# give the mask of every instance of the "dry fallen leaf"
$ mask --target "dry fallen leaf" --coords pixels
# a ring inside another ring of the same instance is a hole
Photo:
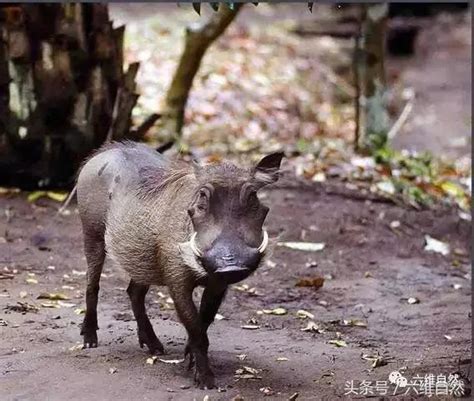
[[[26,282],[29,284],[38,284],[38,280],[34,278],[29,277],[29,278],[26,279]]]
[[[327,342],[332,345],[333,345],[338,348],[341,347],[347,347],[347,345],[346,341],[339,339],[334,339],[336,340],[331,340]]]
[[[85,346],[81,343],[77,343],[77,344],[69,348],[69,351],[73,351],[82,350],[84,347]]]
[[[262,294],[258,292],[255,287],[250,288],[248,284],[243,284],[241,285],[234,285],[232,288],[239,291],[247,293],[250,295],[255,296],[259,296]]]
[[[72,303],[64,302],[60,300],[56,302],[58,303],[58,305],[62,307],[70,308],[76,306],[76,304]]]
[[[78,271],[73,269],[72,272],[73,275],[81,276],[85,276],[87,273],[87,271]]]
[[[179,364],[183,362],[184,362],[185,359],[166,359],[158,358],[159,361],[163,363],[170,364]]]
[[[277,356],[276,361],[288,361],[290,360],[286,357],[278,357]]]
[[[260,369],[256,369],[248,366],[244,366],[241,368],[237,369],[234,376],[237,380],[242,379],[262,379],[262,377],[257,375],[262,371]]]
[[[322,287],[324,283],[324,278],[322,277],[306,277],[308,278],[303,278],[298,280],[295,286],[300,287],[311,287],[315,289],[316,290]]]
[[[158,358],[157,356],[153,356],[146,359],[146,364],[153,365],[154,365]]]
[[[367,327],[367,323],[364,321],[360,319],[346,319],[342,320],[342,326],[360,327]]]
[[[400,221],[396,220],[395,220],[391,222],[390,223],[390,228],[392,229],[396,229],[400,227],[401,225]]]
[[[16,305],[9,305],[8,303],[5,309],[13,311],[22,313],[31,312],[35,312],[35,313],[39,311],[39,309],[37,306],[30,304],[27,302],[22,302],[18,301]]]
[[[449,244],[443,242],[431,237],[432,236],[426,235],[425,234],[425,238],[426,244],[424,249],[427,251],[431,251],[434,252],[439,253],[445,256],[449,254],[450,253],[450,249]]]
[[[242,329],[251,330],[255,330],[260,328],[262,326],[258,325],[242,325],[241,327]]]
[[[65,201],[67,199],[68,195],[68,193],[64,192],[58,192],[48,191],[46,195],[51,199],[61,203]]]
[[[109,374],[115,374],[117,372],[117,368],[113,367],[112,367],[110,368],[109,369]]]
[[[309,331],[318,333],[322,333],[324,330],[320,328],[320,326],[315,323],[316,322],[311,321],[303,328],[301,328],[301,331]]]
[[[70,298],[64,294],[60,293],[42,293],[38,295],[37,299],[41,299],[58,300],[70,300]]]
[[[41,306],[45,308],[60,308],[60,304],[59,306],[57,302],[43,302],[45,303],[41,303]]]
[[[391,181],[382,181],[375,184],[375,188],[380,191],[391,195],[395,194],[396,190],[395,186],[394,185]]]
[[[366,360],[370,362],[371,362],[371,367],[374,368],[387,365],[387,361],[381,356],[379,354],[373,355],[363,354],[362,357],[362,359]]]
[[[299,242],[280,242],[276,245],[286,247],[292,249],[304,251],[315,252],[321,251],[325,248],[325,244],[323,243],[300,242]]]
[[[85,314],[85,309],[83,308],[76,308],[74,311],[74,312],[76,315]]]
[[[215,320],[218,320],[216,321],[227,319],[227,318],[222,315],[218,313],[217,312],[215,316]]]
[[[20,291],[19,296],[21,297],[19,298],[24,298],[28,296],[28,293],[25,291]]]
[[[247,358],[247,354],[241,354],[237,355],[237,357],[238,359],[243,361],[244,360]]]
[[[275,392],[270,388],[272,387],[263,387],[258,390],[263,393],[266,396],[270,396],[275,394]]]
[[[418,298],[414,297],[410,297],[410,299],[409,297],[407,301],[408,303],[409,304],[418,304],[420,302]]]
[[[312,178],[312,181],[315,182],[325,182],[326,180],[326,174],[325,176],[324,172],[318,172],[320,173],[316,173]]]
[[[27,197],[27,201],[31,203],[35,202],[38,199],[44,196],[46,196],[46,191],[33,191],[35,192],[31,192]]]
[[[303,310],[298,310],[296,313],[297,317],[303,319],[309,318],[310,319],[314,319],[314,315],[311,313],[307,311]]]
[[[278,315],[283,315],[287,314],[287,310],[283,308],[279,307],[271,310],[267,309],[262,310],[261,312],[265,314]]]

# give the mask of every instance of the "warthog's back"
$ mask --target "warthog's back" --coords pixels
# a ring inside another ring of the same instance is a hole
[[[166,158],[145,145],[130,142],[128,143],[113,143],[101,150],[86,163],[79,174],[77,188],[78,203],[81,219],[88,222],[105,223],[111,203],[125,196],[136,189],[139,184],[141,170],[148,168],[153,168],[165,170],[169,164]]]

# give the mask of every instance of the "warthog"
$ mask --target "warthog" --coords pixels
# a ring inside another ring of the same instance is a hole
[[[86,299],[86,312],[81,331],[85,347],[97,347],[97,307],[100,278],[106,254],[129,274],[131,280],[127,289],[138,328],[138,338],[141,348],[145,344],[153,354],[164,353],[163,345],[157,337],[147,316],[144,301],[150,285],[164,285],[168,287],[178,315],[189,335],[184,354],[190,356],[190,366],[195,365],[195,382],[202,388],[214,388],[214,375],[209,365],[207,353],[209,344],[207,332],[224,297],[228,285],[243,280],[256,270],[267,250],[269,239],[263,224],[269,209],[260,203],[256,193],[263,187],[277,180],[283,153],[276,153],[266,156],[253,169],[243,169],[229,163],[204,166],[173,162],[145,145],[130,142],[109,144],[103,148],[84,165],[78,177],[77,190],[78,205],[83,229],[85,253],[88,265]],[[199,312],[193,302],[192,294],[197,286],[204,286]]]

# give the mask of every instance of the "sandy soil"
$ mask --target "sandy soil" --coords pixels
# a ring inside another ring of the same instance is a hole
[[[84,350],[69,350],[80,341],[79,328],[83,316],[75,314],[75,309],[84,306],[85,277],[81,273],[87,268],[82,253],[81,232],[77,212],[54,219],[56,205],[43,199],[32,205],[22,196],[0,198],[0,339],[0,399],[5,400],[157,400],[203,400],[207,394],[210,400],[230,400],[240,394],[245,400],[264,399],[263,387],[270,387],[274,395],[268,399],[286,400],[296,392],[301,400],[331,400],[345,398],[345,381],[386,380],[390,372],[401,368],[407,378],[428,373],[445,374],[459,372],[466,378],[471,364],[470,270],[468,249],[470,226],[450,210],[415,212],[384,202],[360,200],[338,183],[309,186],[294,185],[289,180],[268,192],[266,201],[271,207],[268,223],[270,234],[283,240],[325,242],[326,248],[321,252],[306,252],[277,247],[269,262],[244,283],[257,289],[258,296],[232,289],[220,312],[226,319],[215,322],[210,331],[210,353],[220,390],[197,390],[184,364],[146,364],[147,352],[139,347],[126,291],[127,277],[110,264],[106,265],[99,301],[99,348]],[[151,320],[166,349],[166,359],[181,359],[184,351],[185,333],[173,310],[158,307],[166,302],[157,294],[164,289],[154,288],[147,298]],[[446,257],[424,251],[424,234],[449,242],[452,252]],[[36,299],[43,292],[60,292],[69,296],[72,307],[48,308],[40,305],[51,301]],[[325,330],[322,334],[300,331],[308,322],[295,317],[300,308],[314,314],[314,321]],[[295,286],[299,278],[308,277],[326,277],[324,286],[318,290]],[[261,369],[258,380],[234,378],[235,371],[243,366]],[[380,353],[388,364],[374,369],[360,355]],[[288,315],[258,315],[257,310],[277,308],[287,308]],[[343,326],[343,319],[361,319],[368,327]],[[328,342],[337,338],[337,331],[348,346],[338,348]],[[22,312],[19,302],[38,306],[38,311]],[[261,327],[256,330],[241,329],[252,318]],[[395,220],[402,222],[398,229],[390,229],[390,223]],[[415,296],[420,302],[412,305],[406,301]],[[32,277],[38,284],[27,283]]]

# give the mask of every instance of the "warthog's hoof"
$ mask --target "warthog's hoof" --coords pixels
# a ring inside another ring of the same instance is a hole
[[[139,330],[138,335],[139,344],[142,349],[145,344],[147,346],[151,354],[156,355],[162,355],[165,353],[164,348],[162,344],[159,340],[154,333],[153,333],[149,335],[145,332],[140,331]]]
[[[216,387],[214,373],[213,375],[212,371],[204,373],[200,373],[196,368],[194,378],[197,387],[201,389],[211,389]]]
[[[98,344],[98,340],[96,331],[95,330],[91,331],[84,331],[81,333],[83,336],[83,342],[84,348],[96,348]]]
[[[187,368],[189,372],[194,366],[194,363],[195,361],[193,353],[191,351],[189,343],[188,343],[185,348],[184,356],[185,360],[189,355],[189,362]]]

